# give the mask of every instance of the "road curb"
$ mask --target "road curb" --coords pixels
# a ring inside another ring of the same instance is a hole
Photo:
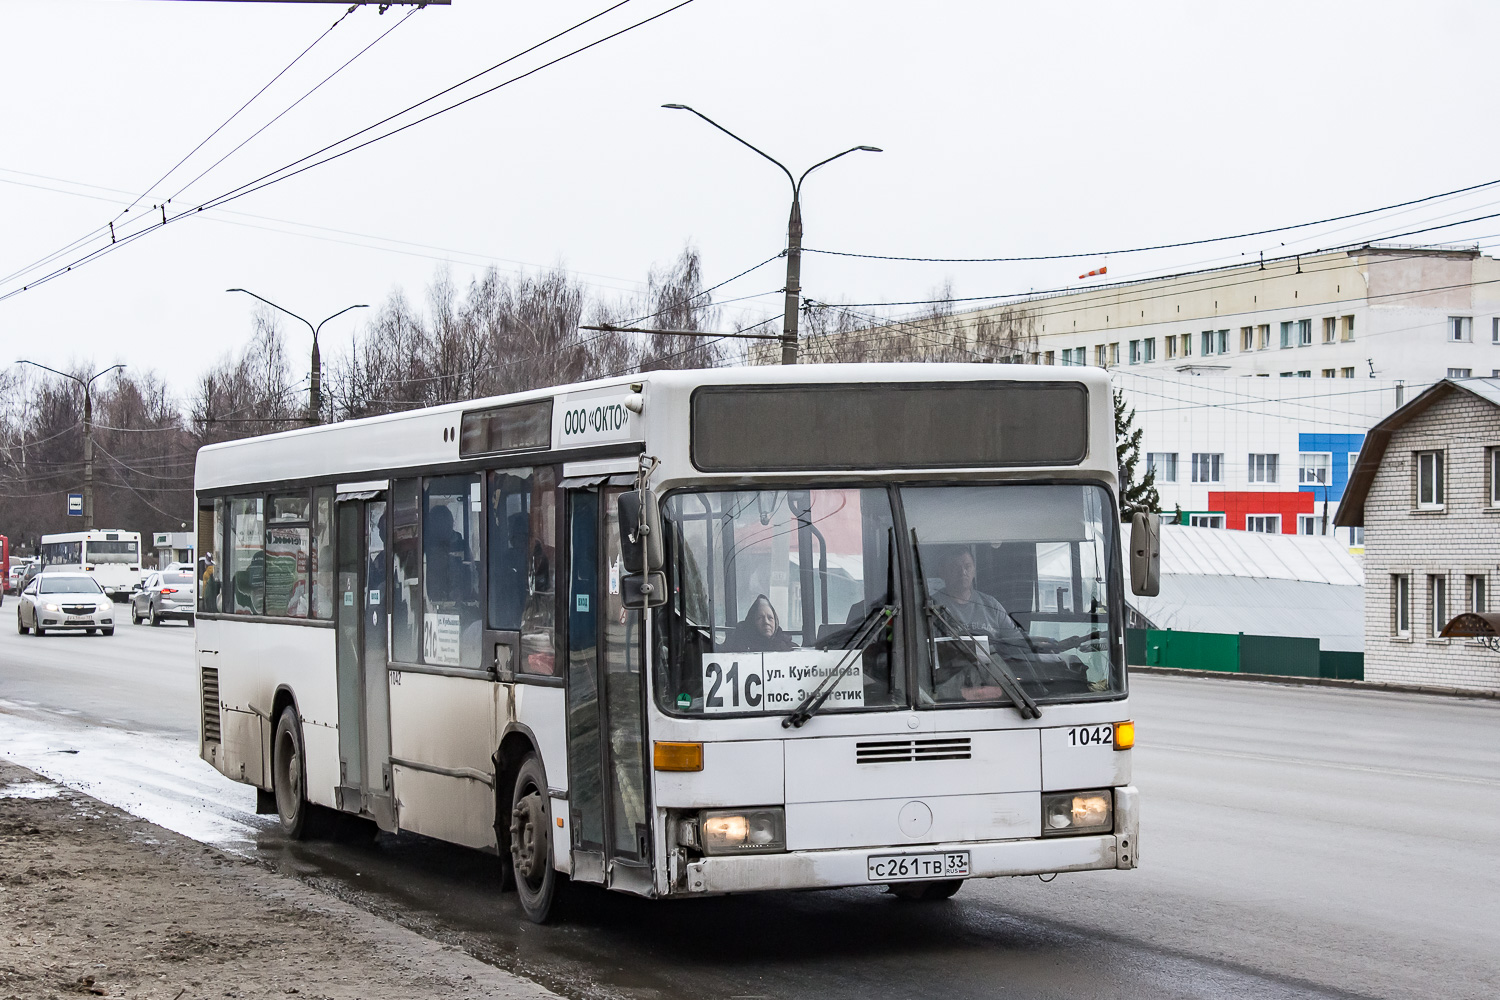
[[[1420,694],[1482,700],[1500,700],[1500,691],[1492,691],[1425,685],[1402,684],[1341,679],[1274,675],[1130,665],[1127,669],[1132,673],[1194,677],[1307,686],[1317,686],[1396,693]]]

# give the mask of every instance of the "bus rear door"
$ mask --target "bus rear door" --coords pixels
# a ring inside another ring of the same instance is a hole
[[[340,810],[371,815],[382,829],[393,832],[396,826],[391,783],[389,689],[387,685],[386,563],[386,495],[382,492],[339,496],[337,511],[337,675],[340,769],[336,798]]]

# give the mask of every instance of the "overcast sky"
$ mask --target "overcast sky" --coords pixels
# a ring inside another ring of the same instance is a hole
[[[490,263],[506,271],[562,265],[605,294],[629,294],[690,242],[700,250],[710,284],[770,257],[784,246],[789,183],[773,166],[668,102],[689,103],[800,171],[856,143],[884,147],[885,153],[851,155],[811,176],[803,193],[807,247],[862,253],[944,257],[1026,256],[1132,247],[1243,232],[1353,212],[1500,178],[1493,67],[1500,12],[1496,3],[1065,3],[695,0],[679,10],[446,114],[277,185],[163,227],[50,282],[0,301],[1,360],[25,356],[58,368],[87,362],[157,369],[185,394],[201,370],[248,337],[253,300],[223,290],[242,285],[316,321],[355,301],[378,305],[399,288],[418,302],[440,266],[462,285]],[[177,0],[0,0],[0,271],[2,296],[51,268],[15,273],[86,234],[105,232],[50,265],[64,265],[106,241],[111,218],[121,235],[139,229],[168,195],[171,218],[398,111],[609,6],[607,0],[463,0],[418,11],[275,124],[193,183],[199,174],[404,17],[409,9],[357,9],[158,189],[149,187],[344,13],[343,5]],[[814,255],[804,258],[804,294],[823,301],[921,300],[950,280],[958,297],[1077,285],[1080,273],[1107,263],[1111,278],[1311,249],[1500,211],[1500,187],[1378,218],[1175,251],[1004,265],[882,262]],[[630,0],[614,12],[449,96],[448,103],[672,6],[678,0]],[[780,260],[719,291],[731,321],[779,315]],[[1407,242],[1500,241],[1500,218],[1401,240]],[[325,327],[324,358],[351,340],[358,312]],[[306,351],[308,334],[287,326],[293,351]]]

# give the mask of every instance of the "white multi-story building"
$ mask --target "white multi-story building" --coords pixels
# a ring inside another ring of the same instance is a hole
[[[1143,432],[1137,476],[1153,470],[1161,508],[1186,525],[1305,535],[1334,534],[1333,516],[1368,430],[1400,406],[1410,388],[1390,380],[1261,379],[1127,369],[1113,371],[1113,381],[1134,413],[1134,426]],[[1336,534],[1352,549],[1363,543],[1360,530],[1343,528]]]
[[[1086,364],[1143,371],[1314,378],[1379,378],[1429,384],[1443,378],[1500,376],[1500,261],[1471,249],[1372,246],[1019,298],[963,316],[973,323],[989,316],[1024,314],[1028,335],[1035,335],[1024,360],[1046,364]]]

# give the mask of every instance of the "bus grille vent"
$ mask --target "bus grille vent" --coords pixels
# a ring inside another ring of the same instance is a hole
[[[971,741],[969,737],[868,741],[856,744],[856,763],[867,764],[925,761],[930,760],[967,760],[971,758]]]
[[[202,671],[203,738],[205,743],[222,743],[221,732],[219,698],[219,679],[217,669],[204,667]]]

